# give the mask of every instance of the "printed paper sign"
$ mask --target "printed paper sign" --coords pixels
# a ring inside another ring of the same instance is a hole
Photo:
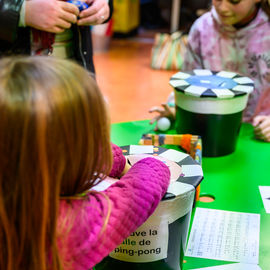
[[[256,214],[244,213],[218,210],[201,208],[197,208],[196,211],[187,248],[186,256],[196,257],[220,260],[256,264],[258,264],[259,248],[260,215]]]
[[[257,265],[253,264],[235,263],[233,264],[229,264],[217,266],[211,267],[202,268],[196,269],[192,269],[195,270],[261,270],[261,268]]]
[[[115,259],[123,261],[134,262],[150,262],[159,260],[167,258],[168,244],[168,223],[164,222],[159,226],[153,225],[154,226],[147,225],[143,225],[133,233],[120,245],[112,252],[111,252],[109,256]]]

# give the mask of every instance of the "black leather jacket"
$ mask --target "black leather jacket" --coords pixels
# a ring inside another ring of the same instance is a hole
[[[31,51],[30,36],[30,27],[18,27],[21,6],[24,0],[0,0],[0,56],[17,54],[30,55]],[[73,31],[75,51],[74,50],[75,59],[77,62],[90,71],[94,73],[95,71],[93,61],[93,53],[92,44],[91,31],[89,26],[81,26],[73,25],[72,28]],[[109,0],[110,10],[110,18],[113,10],[113,0]]]

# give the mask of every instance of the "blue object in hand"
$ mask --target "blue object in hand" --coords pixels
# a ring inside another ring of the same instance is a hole
[[[85,2],[79,1],[75,0],[77,1],[73,0],[70,0],[66,2],[76,5],[79,9],[81,11],[88,8],[88,6]]]

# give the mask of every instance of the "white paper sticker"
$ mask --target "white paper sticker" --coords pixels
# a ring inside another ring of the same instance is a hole
[[[138,154],[153,153],[153,145],[130,145],[130,149],[129,154]]]
[[[100,191],[104,191],[105,190],[113,184],[118,181],[117,179],[109,177],[108,175],[106,178],[96,185],[91,188],[90,190]]]
[[[175,195],[176,196],[178,196],[186,193],[192,190],[194,190],[194,187],[192,185],[180,182],[174,182],[170,184],[167,190],[168,193],[171,193]]]
[[[150,262],[159,260],[167,258],[168,244],[168,222],[163,222],[158,225],[152,224],[144,224],[140,227],[133,233],[120,245],[113,251],[108,255],[115,259],[123,261],[132,262]]]
[[[203,173],[202,169],[200,165],[184,165],[180,166],[182,167],[182,173],[183,173],[185,177],[202,176],[203,174]]]
[[[242,84],[254,83],[254,81],[247,77],[240,77],[233,79],[236,83],[241,84]]]
[[[105,180],[104,180],[97,185],[90,189],[97,191],[103,191],[107,189],[111,184],[112,186],[112,183],[108,182]]]
[[[198,86],[192,85],[191,85],[185,89],[185,93],[188,93],[193,96],[199,96],[208,89],[205,87]]]
[[[253,264],[235,263],[233,264],[229,264],[217,266],[211,267],[202,268],[192,269],[195,270],[261,270],[261,268],[257,265]]]
[[[170,82],[171,86],[173,86],[175,88],[179,86],[183,86],[188,85],[190,84],[186,81],[184,80],[171,80]]]
[[[218,97],[220,98],[227,97],[227,98],[234,97],[234,93],[228,89],[211,89],[217,96]]]
[[[259,250],[260,214],[255,214],[245,213],[217,210],[211,209],[197,208],[193,222],[191,233],[189,239],[186,256],[196,257],[220,260],[256,264],[258,264]]]
[[[233,72],[222,71],[216,74],[216,76],[218,76],[226,78],[232,78],[236,76],[237,74]]]
[[[266,210],[266,213],[270,213],[270,186],[259,186],[259,188],[263,202],[265,210]]]
[[[242,85],[238,85],[236,86],[231,90],[241,91],[247,93],[251,93],[254,89],[254,87],[252,86]]]
[[[186,79],[189,78],[191,75],[190,74],[181,72],[179,72],[175,74],[170,78],[173,78]]]
[[[209,70],[205,69],[204,69],[194,69],[193,71],[195,75],[200,76],[210,76],[214,74]]]
[[[159,156],[166,158],[169,160],[176,162],[179,162],[186,158],[188,155],[189,157],[189,155],[182,152],[171,149],[168,150],[160,154]]]

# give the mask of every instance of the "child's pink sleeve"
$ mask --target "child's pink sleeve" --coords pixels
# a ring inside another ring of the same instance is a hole
[[[111,177],[115,178],[120,176],[124,169],[126,162],[126,160],[122,152],[122,149],[116,145],[112,143],[111,145],[112,145],[113,163],[111,171],[109,175]]]
[[[82,270],[91,268],[99,262],[105,257],[144,222],[153,212],[164,195],[168,187],[170,176],[169,168],[159,160],[152,158],[145,158],[134,164],[126,174],[121,179],[111,186],[105,192],[99,193],[91,193],[86,201],[77,200],[72,202],[72,205],[68,205],[64,200],[60,206],[61,218],[58,225],[62,232],[59,236],[59,240],[58,245],[61,256],[64,261],[68,260],[71,266],[70,269]]]

